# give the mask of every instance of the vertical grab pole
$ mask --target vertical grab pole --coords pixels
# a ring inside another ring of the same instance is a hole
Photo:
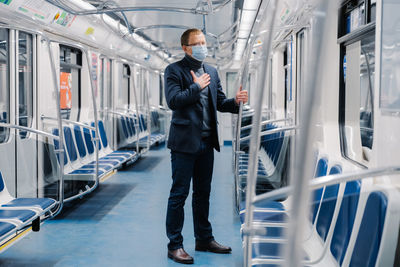
[[[245,249],[244,254],[244,266],[251,266],[252,256],[252,236],[251,230],[253,218],[253,200],[255,195],[258,161],[258,149],[260,145],[260,137],[262,113],[263,96],[266,79],[265,75],[259,75],[258,87],[259,89],[252,122],[253,126],[251,130],[249,152],[249,162],[246,193],[246,206],[244,236]],[[260,9],[255,23],[257,23],[253,28],[255,32],[252,38],[256,39],[255,35],[261,25],[261,16],[267,17],[266,24],[264,24],[267,28],[268,33],[266,35],[263,40],[264,48],[263,55],[265,59],[262,62],[261,73],[267,73],[268,63],[268,59],[270,54],[272,42],[274,25],[276,12],[276,0],[270,0],[267,10],[266,6],[263,10]],[[252,50],[252,45],[247,49]]]
[[[236,202],[236,206],[238,213],[240,208],[240,201],[240,194],[239,189],[240,185],[239,176],[239,167],[240,145],[241,128],[243,109],[243,104],[244,103],[240,102],[239,107],[239,112],[237,117],[236,130],[235,142],[234,147],[234,174],[235,182]],[[252,50],[255,40],[255,38],[249,38],[247,45],[248,48],[245,55],[243,62],[246,62],[240,70],[237,80],[237,86],[243,90],[247,90],[247,84],[249,71],[250,67],[250,63],[249,61],[251,56]]]
[[[134,72],[134,66],[130,65],[130,68],[132,68],[131,73],[133,73],[133,75],[131,75],[132,81],[133,91],[135,100],[136,110],[136,115],[137,123],[135,123],[136,135],[136,140],[137,138],[136,145],[136,150],[138,155],[139,153],[139,130],[140,130],[138,126],[139,122],[139,111],[137,98],[135,81],[136,69]]]
[[[99,183],[99,177],[98,173],[99,169],[98,165],[99,157],[100,141],[98,123],[98,118],[96,102],[94,88],[95,88],[93,78],[93,72],[89,55],[88,51],[85,49],[84,51],[86,58],[88,66],[90,83],[92,97],[92,101],[94,116],[95,130],[96,150],[95,156],[96,160],[96,171],[95,173],[96,177],[95,184],[93,188],[97,187]]]
[[[150,150],[151,134],[151,129],[150,112],[150,107],[149,90],[148,86],[149,84],[149,73],[147,70],[146,81],[146,85],[144,89],[145,91],[145,96],[147,99],[146,103],[147,105],[147,115],[146,113],[147,129],[148,134],[147,143],[147,149]]]
[[[301,105],[302,109],[300,116],[300,122],[301,128],[295,139],[295,157],[292,170],[290,183],[292,188],[291,213],[287,237],[288,242],[285,248],[285,266],[292,267],[298,267],[303,266],[302,241],[305,227],[307,220],[309,197],[309,180],[312,175],[312,153],[310,149],[312,146],[312,118],[314,104],[314,100],[318,99],[319,91],[316,87],[319,80],[321,65],[323,58],[321,54],[322,48],[322,43],[326,34],[331,31],[324,29],[326,22],[327,12],[336,12],[336,8],[337,0],[333,1],[319,1],[319,5],[314,13],[315,20],[313,21],[311,29],[311,40],[309,48],[313,55],[308,62],[305,83]],[[297,172],[293,176],[293,170]]]
[[[51,48],[51,41],[46,38],[48,51],[50,59],[51,70],[53,83],[54,93],[55,98],[56,96],[57,120],[57,124],[59,131],[59,151],[55,152],[59,154],[59,179],[60,183],[59,186],[59,204],[56,210],[53,214],[53,216],[58,215],[61,211],[63,207],[64,199],[64,139],[62,125],[61,111],[60,100],[60,95],[61,93],[59,89],[59,85],[55,63],[53,52]]]

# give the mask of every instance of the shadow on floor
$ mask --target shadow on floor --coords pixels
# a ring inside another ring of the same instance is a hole
[[[55,265],[58,261],[52,261],[40,259],[41,260],[34,258],[30,259],[26,258],[22,259],[18,258],[1,258],[0,261],[0,266],[3,267],[7,267],[11,266],[16,267],[50,267]]]
[[[138,172],[144,172],[149,171],[155,168],[163,159],[163,157],[161,156],[149,156],[145,155],[145,156],[141,158],[133,164],[129,166],[126,168],[119,170],[121,172],[129,171]]]
[[[64,219],[73,220],[77,220],[81,221],[86,220],[95,221],[99,221],[106,215],[128,194],[135,188],[136,184],[100,184],[100,186],[93,192],[86,196],[82,199],[78,199],[69,203],[65,203],[62,213],[52,220],[60,220]]]

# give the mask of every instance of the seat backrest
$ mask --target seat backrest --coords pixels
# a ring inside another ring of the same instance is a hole
[[[123,119],[125,122],[127,129],[129,138],[130,137],[131,137],[133,136],[133,132],[131,126],[129,122],[129,119],[126,117],[123,118]]]
[[[59,141],[55,139],[53,139],[53,143],[55,148],[55,150],[59,150],[60,148]],[[65,147],[64,149],[64,153],[63,151],[64,157],[64,164],[65,166],[68,162],[66,151]],[[52,134],[56,136],[59,136],[59,132],[58,128],[55,128],[52,130]],[[60,162],[59,153],[56,153],[57,159],[60,164]]]
[[[325,241],[329,231],[331,225],[332,219],[334,212],[336,206],[339,188],[339,184],[334,184],[336,185],[327,186],[324,191],[320,209],[319,215],[317,219],[316,226],[317,231],[321,238]],[[329,174],[331,175],[335,174],[339,174],[343,171],[340,165],[334,165],[330,170]]]
[[[316,218],[317,213],[322,196],[323,189],[322,188],[313,191],[312,206],[311,211],[312,209],[312,223],[314,223]],[[326,176],[328,167],[328,159],[323,157],[318,160],[315,170],[314,176],[315,178],[319,177]]]
[[[7,189],[6,184],[3,178],[1,171],[0,172],[0,205],[3,204],[4,204],[12,200],[13,198],[10,194]]]
[[[87,150],[90,155],[92,155],[93,154],[95,150],[90,131],[88,128],[83,128],[83,134]]]
[[[118,121],[120,122],[122,128],[123,134],[125,138],[129,138],[128,128],[127,127],[126,122],[123,116],[120,116]]]
[[[93,136],[91,137],[95,139],[96,137],[96,131],[95,130],[91,130],[92,135]],[[102,148],[102,143],[100,142],[99,141],[98,148],[100,152]],[[97,145],[95,141],[94,143],[96,145]]]
[[[77,153],[72,132],[70,127],[64,126],[63,128],[64,134],[64,138],[66,149],[67,150],[70,161],[71,162],[75,162],[77,159]]]
[[[101,120],[99,120],[98,123],[98,127],[101,141],[104,148],[107,148],[108,146],[108,142],[106,133],[103,121]],[[92,126],[94,127],[95,126],[94,122],[92,122]]]
[[[341,265],[344,259],[351,235],[356,215],[359,199],[361,187],[361,181],[350,181],[352,182],[347,182],[342,200],[338,217],[336,221],[335,228],[333,233],[332,240],[330,245],[330,249],[333,256],[337,261]]]
[[[135,124],[134,121],[132,117],[129,117],[128,119],[128,123],[131,129],[133,135],[137,135],[136,134]]]
[[[82,131],[80,126],[79,125],[75,125],[73,131],[74,129],[75,143],[76,143],[79,155],[82,158],[84,158],[87,154],[83,137]]]
[[[349,266],[357,266],[374,267],[376,263],[377,257],[379,250],[384,226],[388,201],[386,196],[383,192],[377,191],[373,191],[368,197],[364,212],[360,226]]]

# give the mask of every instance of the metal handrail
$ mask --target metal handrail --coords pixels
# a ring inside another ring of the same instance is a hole
[[[81,122],[71,121],[73,120],[62,119],[62,122],[69,123],[67,124],[77,125],[81,127],[86,128],[90,130],[96,130],[96,128]],[[41,120],[46,120],[57,121],[57,118],[41,115]]]
[[[391,166],[387,167],[384,167],[366,170],[356,171],[344,174],[339,174],[329,175],[315,179],[310,180],[309,185],[309,190],[314,190],[337,184],[359,180],[379,177],[379,176],[400,174],[400,166]],[[285,197],[289,195],[293,190],[293,186],[287,186],[289,187],[284,187],[271,192],[256,196],[252,201],[251,205],[255,205],[259,202],[267,200],[271,201]],[[310,265],[315,264],[321,261],[329,247],[325,247],[321,253],[316,259],[312,260],[303,261],[303,264]],[[246,235],[252,235],[260,229],[255,225],[248,228],[243,229],[243,233]],[[253,265],[255,260],[259,263],[273,263],[268,259],[262,260],[258,262],[259,259],[252,260]],[[284,225],[281,227],[288,227],[288,225]],[[288,243],[287,239],[284,243]]]
[[[296,124],[295,126],[290,126],[273,129],[272,129],[265,131],[261,131],[259,135],[260,137],[270,135],[281,132],[289,131],[298,129],[299,128]],[[246,141],[251,139],[251,135],[240,138],[240,141]]]
[[[8,128],[12,128],[15,129],[29,132],[44,136],[45,136],[54,140],[60,141],[58,140],[60,140],[59,136],[54,135],[43,131],[27,127],[18,125],[11,124],[5,123],[0,122],[0,127]]]
[[[111,110],[104,110],[101,112],[104,112],[120,116],[124,116],[130,118],[135,119],[137,118],[129,114],[124,113]]]
[[[400,174],[400,166],[388,166],[390,167],[385,167],[370,169],[356,171],[343,174],[336,174],[324,176],[317,179],[310,179],[309,186],[310,190],[313,190],[336,184],[369,178],[377,177],[387,175],[391,175]],[[270,192],[258,195],[253,200],[252,204],[256,204],[259,202],[266,200],[275,200],[288,195],[292,190],[292,186],[287,186]]]
[[[266,125],[270,123],[274,123],[287,121],[291,121],[291,118],[285,118],[283,119],[276,119],[264,121],[260,124],[263,126]],[[248,125],[247,125],[241,128],[241,130],[244,130],[251,129],[251,128],[253,125],[254,124],[250,124]]]
[[[226,0],[214,8],[210,11],[205,11],[194,8],[167,7],[153,6],[133,6],[110,8],[110,7],[99,9],[87,10],[81,11],[77,11],[71,8],[57,0],[45,0],[45,1],[74,15],[91,15],[107,13],[124,12],[129,12],[133,11],[138,12],[149,11],[170,12],[185,13],[189,13],[201,15],[208,15],[212,13],[212,12],[216,12],[232,1],[233,0]]]
[[[254,115],[252,119],[252,123],[257,126],[252,129],[249,150],[249,161],[246,196],[246,200],[252,200],[256,193],[257,166],[258,164],[257,155],[260,142],[260,136],[262,116],[262,107],[264,96],[263,98],[265,83],[265,78],[262,74],[258,79],[258,87],[260,88],[255,103]],[[270,54],[273,36],[273,32],[272,30],[274,26],[277,8],[277,0],[273,0],[266,2],[261,2],[259,8],[256,18],[251,31],[257,31],[262,25],[264,21],[260,17],[266,17],[266,24],[270,31],[261,41],[266,44],[263,51],[266,58],[265,62],[261,64],[260,73],[268,73],[268,58]],[[244,266],[248,266],[251,262],[253,251],[251,236],[244,236]],[[247,229],[253,220],[253,206],[250,201],[246,201],[246,211],[244,224]],[[250,41],[246,43],[247,49],[252,50],[252,47],[255,41],[255,36],[250,34]]]

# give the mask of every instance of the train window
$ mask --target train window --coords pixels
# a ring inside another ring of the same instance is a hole
[[[82,57],[82,52],[79,50],[68,46],[60,45],[60,102],[61,114],[64,119],[70,119],[78,121],[79,119],[79,114],[81,106],[81,101],[80,97],[81,93],[81,79]],[[72,111],[74,112],[72,115]]]
[[[296,121],[299,121],[300,110],[300,105],[297,104],[301,102],[301,92],[305,86],[305,67],[306,69],[305,62],[306,54],[305,46],[306,48],[305,41],[306,43],[305,36],[305,31],[303,30],[297,34],[297,67],[296,69],[297,73],[296,98],[297,105],[296,106]]]
[[[20,32],[18,34],[18,98],[18,121],[19,125],[28,127],[32,124],[33,110],[33,37],[31,34]],[[21,131],[20,134],[21,138],[25,138],[27,133]]]
[[[373,119],[374,107],[373,103],[375,67],[375,30],[361,37],[361,40],[347,44],[343,47],[342,68],[342,78],[341,80],[343,84],[340,103],[342,115],[340,116],[341,120],[342,148],[345,156],[358,162],[368,160],[368,155],[373,143]]]
[[[10,109],[10,96],[9,91],[10,91],[9,68],[9,31],[6,29],[0,29],[0,122],[5,123],[9,123],[10,117],[9,119]],[[0,127],[0,144],[8,141],[9,132],[7,128]]]
[[[104,118],[105,112],[105,110],[111,108],[111,104],[112,98],[111,100],[112,82],[112,64],[111,60],[106,58],[102,58],[101,62],[100,89],[100,109],[102,118]]]
[[[159,105],[165,107],[166,107],[164,92],[164,88],[163,77],[160,73],[159,78],[159,91],[160,89],[159,98]]]
[[[122,92],[123,96],[121,100],[123,101],[126,100],[127,102],[125,103],[127,108],[130,108],[130,79],[131,73],[129,65],[124,64],[123,67],[123,71],[122,88],[123,88]]]
[[[236,82],[235,84],[237,77],[237,72],[227,72],[226,75],[226,94],[228,98],[231,98],[235,96],[235,90]]]

